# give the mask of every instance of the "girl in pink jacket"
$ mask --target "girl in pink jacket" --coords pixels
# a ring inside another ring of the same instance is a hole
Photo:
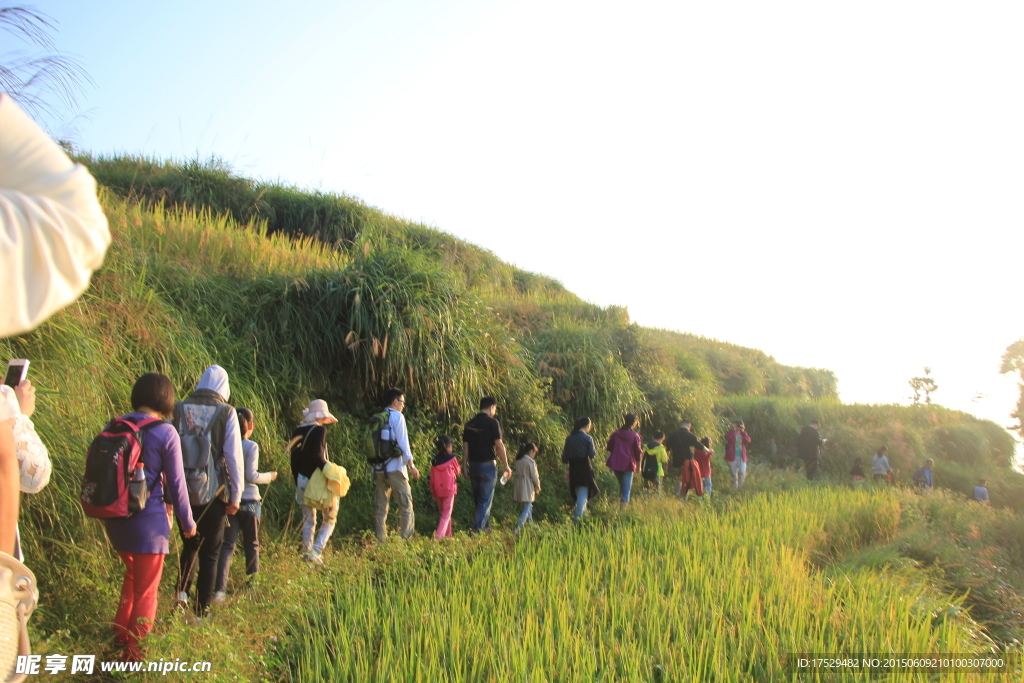
[[[430,490],[438,506],[440,514],[439,524],[435,535],[436,539],[452,536],[452,524],[451,520],[454,500],[457,490],[456,478],[462,471],[458,460],[452,453],[453,441],[446,435],[442,435],[435,442],[437,452],[433,460],[430,475]]]

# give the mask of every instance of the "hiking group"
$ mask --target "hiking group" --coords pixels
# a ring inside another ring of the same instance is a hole
[[[169,553],[171,528],[176,517],[181,544],[175,592],[178,605],[190,611],[197,625],[204,624],[210,606],[224,601],[237,537],[242,534],[247,578],[259,571],[260,486],[277,480],[277,472],[259,472],[260,447],[250,439],[257,420],[250,409],[232,407],[228,372],[216,364],[206,368],[192,393],[178,402],[169,377],[148,372],[137,379],[131,393],[132,411],[106,424],[88,450],[80,499],[86,514],[103,520],[108,539],[126,567],[114,622],[115,642],[125,648],[125,660],[142,659],[141,642],[153,627],[165,555]],[[476,415],[463,425],[461,459],[449,435],[436,437],[428,487],[438,507],[437,540],[453,536],[452,514],[460,475],[469,478],[474,505],[469,534],[488,530],[496,487],[514,479],[513,499],[522,505],[514,533],[532,521],[533,505],[541,487],[535,442],[522,443],[510,467],[495,397],[483,397]],[[615,477],[622,507],[629,505],[636,472],[642,475],[644,492],[661,497],[667,477],[676,497],[705,499],[712,494],[712,438],[698,438],[689,419],[668,435],[656,430],[645,444],[638,432],[639,417],[631,412],[607,439],[605,463]],[[338,421],[323,400],[310,401],[288,444],[296,502],[302,510],[301,545],[303,560],[322,566],[323,553],[336,525],[340,502],[350,486],[347,471],[329,459],[326,427]],[[368,419],[364,433],[364,453],[374,484],[376,538],[382,543],[388,536],[387,520],[392,497],[399,510],[397,533],[403,540],[414,536],[415,520],[410,480],[422,476],[415,463],[404,413],[406,396],[399,388],[386,391],[382,408]],[[561,459],[573,501],[572,519],[579,523],[599,489],[592,461],[597,457],[590,417],[579,417],[564,442]],[[749,437],[742,420],[735,420],[724,437],[724,456],[734,490],[742,489],[746,480]],[[815,478],[824,443],[815,420],[799,434],[796,453],[804,459],[808,478]],[[49,459],[37,437],[36,456],[23,458],[22,469],[29,490],[39,490],[49,476]],[[882,446],[871,463],[877,479],[890,479],[891,469]],[[922,487],[931,488],[931,460],[914,475]],[[15,396],[33,395],[29,382]],[[982,484],[974,496],[988,496]]]
[[[155,623],[159,587],[175,519],[181,541],[175,592],[178,604],[191,609],[196,624],[204,624],[210,607],[226,599],[230,565],[239,534],[242,538],[247,577],[260,571],[261,486],[277,480],[277,471],[259,472],[260,447],[251,439],[258,418],[250,409],[232,407],[229,374],[217,364],[207,367],[192,392],[179,402],[170,378],[152,371],[138,378],[131,389],[131,411],[109,422],[93,440],[86,457],[80,500],[86,514],[100,520],[125,569],[112,631],[127,660],[142,659],[141,643]],[[110,243],[109,226],[97,198],[95,181],[4,94],[0,94],[0,234],[5,235],[0,285],[8,300],[0,309],[0,338],[27,333],[82,294]],[[29,653],[26,623],[39,598],[34,575],[25,563],[17,527],[21,493],[36,493],[48,484],[52,469],[47,450],[34,429],[35,389],[25,377],[26,361],[19,376],[0,387],[0,591],[0,627],[6,647],[0,655],[0,677],[11,677],[17,657]],[[535,442],[522,443],[511,467],[494,397],[483,397],[477,414],[463,425],[461,459],[450,435],[437,436],[428,485],[441,517],[434,537],[442,539],[453,535],[452,513],[460,476],[468,477],[474,502],[470,533],[488,530],[496,488],[514,477],[513,500],[521,505],[516,534],[533,518],[533,506],[541,488]],[[712,492],[712,438],[698,438],[686,419],[670,434],[655,430],[644,444],[637,415],[628,413],[606,442],[606,464],[615,476],[622,506],[628,505],[637,471],[650,495],[662,495],[667,477],[675,496],[707,498]],[[295,499],[302,512],[301,546],[303,559],[318,566],[336,524],[340,501],[351,485],[346,470],[329,459],[326,427],[337,422],[324,400],[310,401],[288,444]],[[419,478],[405,421],[405,392],[391,388],[365,428],[364,448],[374,484],[376,538],[385,542],[391,498],[399,509],[397,533],[403,540],[414,536],[415,521],[410,480]],[[561,458],[574,506],[571,518],[579,523],[599,490],[592,461],[597,457],[590,417],[579,417],[565,440]],[[724,455],[735,490],[745,486],[750,438],[740,420],[724,436]],[[823,444],[816,420],[802,430],[796,447],[810,480],[816,477]],[[874,479],[892,481],[892,472],[883,446],[871,460]],[[923,490],[933,486],[930,458],[912,477]],[[975,500],[989,500],[983,479],[974,490]],[[850,472],[855,484],[864,482],[859,461]]]

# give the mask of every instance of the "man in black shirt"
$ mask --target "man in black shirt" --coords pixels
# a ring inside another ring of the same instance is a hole
[[[695,448],[701,451],[707,451],[698,438],[691,430],[691,422],[687,420],[682,420],[679,428],[668,436],[664,444],[670,455],[668,478],[675,479],[675,489],[676,495],[682,495],[682,468],[685,460],[693,458],[693,449]]]
[[[816,420],[812,420],[809,425],[804,427],[798,438],[797,445],[797,452],[800,459],[804,459],[807,479],[811,480],[815,479],[820,459],[820,447],[827,441],[820,437],[818,430],[820,423]]]
[[[500,423],[494,418],[497,402],[493,397],[483,397],[480,402],[480,412],[465,425],[463,436],[463,466],[471,481],[475,504],[475,512],[471,531],[478,532],[487,528],[492,504],[497,472],[495,462],[496,453],[504,465],[503,476],[507,478],[511,474],[503,441]]]

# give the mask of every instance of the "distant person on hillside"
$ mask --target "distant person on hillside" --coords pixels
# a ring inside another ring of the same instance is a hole
[[[384,407],[389,413],[387,429],[390,439],[396,443],[397,448],[394,453],[384,464],[373,467],[375,482],[375,530],[378,541],[383,542],[387,536],[387,529],[386,525],[390,498],[393,493],[400,511],[398,532],[401,538],[408,539],[415,533],[413,503],[409,478],[418,479],[421,475],[414,463],[404,414],[405,402],[405,393],[399,389],[393,388],[386,392],[383,402]]]
[[[238,408],[237,413],[242,436],[243,467],[245,484],[238,512],[234,515],[228,517],[228,525],[225,529],[218,569],[213,604],[220,604],[225,600],[231,562],[240,530],[243,538],[243,545],[246,561],[246,576],[251,576],[259,572],[259,533],[261,518],[261,497],[258,485],[267,485],[276,480],[278,475],[276,471],[259,473],[259,446],[249,439],[255,427],[254,415],[249,408]]]
[[[188,541],[197,535],[197,526],[190,503],[183,465],[179,435],[171,424],[158,422],[171,417],[175,407],[174,391],[171,381],[160,373],[146,373],[136,381],[131,392],[133,412],[121,418],[143,426],[147,423],[156,425],[149,428],[142,443],[142,458],[149,494],[145,507],[130,517],[104,519],[106,535],[125,565],[125,569],[119,605],[114,621],[115,642],[125,646],[124,659],[136,662],[144,657],[139,644],[154,626],[157,610],[157,601],[165,556],[168,552],[171,524],[171,509],[177,518],[181,534]]]
[[[453,441],[448,435],[441,435],[435,442],[436,453],[432,462],[429,484],[432,495],[438,507],[440,517],[439,522],[435,535],[435,540],[453,536],[452,519],[454,500],[457,493],[457,477],[462,471],[459,461],[453,453]]]
[[[682,496],[682,475],[684,463],[693,458],[694,450],[703,450],[704,448],[697,436],[692,431],[690,420],[683,419],[680,423],[680,427],[667,437],[665,444],[670,456],[670,464],[668,478],[675,482],[675,495]]]
[[[65,152],[6,94],[0,93],[0,291],[3,301],[0,311],[0,338],[26,333],[79,297],[88,286],[92,272],[100,267],[111,238],[106,218],[97,198],[96,183],[86,168],[71,161]]]
[[[863,488],[864,484],[864,471],[860,457],[855,457],[850,471],[851,481],[854,488]]]
[[[820,460],[820,449],[828,441],[821,438],[818,431],[820,424],[818,420],[812,420],[809,425],[805,426],[798,437],[797,446],[798,457],[804,461],[807,479],[812,480],[816,478],[818,468]]]
[[[712,490],[712,478],[711,459],[713,451],[713,442],[709,437],[705,437],[700,440],[705,450],[696,450],[694,453],[694,459],[698,466],[703,486],[704,498],[706,499],[710,497]]]
[[[667,450],[664,445],[665,435],[663,431],[657,429],[654,433],[652,438],[643,449],[643,458],[641,466],[641,470],[644,481],[644,487],[646,491],[655,493],[660,497],[666,468],[669,459]]]
[[[987,504],[989,503],[989,493],[987,489],[987,483],[986,479],[979,479],[977,485],[974,489],[973,496],[975,501]]]
[[[323,511],[322,524],[317,532],[317,510],[304,502],[305,492],[313,475],[318,469],[322,470],[329,460],[326,437],[326,427],[338,421],[331,413],[325,400],[318,399],[310,402],[302,412],[302,421],[294,431],[288,445],[291,469],[296,488],[296,502],[301,506],[303,522],[302,531],[302,558],[315,565],[323,565],[322,554],[335,527],[338,509],[336,505]]]
[[[623,425],[609,437],[606,448],[609,453],[606,463],[618,480],[621,501],[624,508],[629,503],[634,473],[640,469],[640,463],[643,451],[641,444],[641,436],[634,430],[638,425],[638,416],[629,412],[624,417]]]
[[[873,478],[876,483],[882,481],[887,482],[891,482],[891,473],[892,469],[887,456],[887,447],[883,445],[879,447],[876,453],[872,458],[872,468]]]
[[[497,399],[488,396],[481,399],[477,415],[467,422],[463,431],[463,457],[467,464],[465,468],[471,481],[475,505],[475,510],[471,532],[480,532],[488,528],[497,475],[496,457],[502,461],[503,469],[503,477],[508,478],[512,473],[509,466],[500,423],[494,416],[497,410]]]
[[[925,460],[924,464],[916,470],[913,476],[913,480],[921,490],[929,490],[933,488],[932,473],[932,468],[934,464],[934,460],[930,458]]]
[[[596,457],[596,450],[593,440],[589,435],[592,425],[590,418],[584,416],[576,419],[572,433],[567,437],[563,448],[562,461],[565,466],[565,477],[576,503],[573,518],[574,522],[579,522],[584,514],[589,500],[600,493],[597,485],[591,461]]]
[[[174,407],[173,422],[181,440],[183,467],[191,472],[202,474],[205,478],[186,478],[192,513],[199,531],[192,537],[185,537],[183,532],[177,585],[178,603],[186,603],[197,565],[195,616],[200,619],[204,617],[213,597],[227,517],[238,511],[244,487],[242,440],[236,412],[227,402],[230,397],[228,373],[219,365],[211,365],[205,370],[194,392]],[[210,462],[214,470],[212,480],[204,460]],[[205,447],[205,454],[198,452]]]
[[[747,453],[747,444],[751,443],[751,438],[745,430],[745,426],[742,420],[734,420],[732,429],[725,436],[725,459],[729,466],[732,477],[733,486],[735,490],[741,489],[745,481],[748,460]]]
[[[532,513],[535,496],[541,492],[541,485],[537,466],[535,459],[538,449],[537,445],[531,442],[522,445],[516,457],[514,483],[514,501],[522,503],[521,514],[514,531],[518,535],[527,521],[533,522]]]

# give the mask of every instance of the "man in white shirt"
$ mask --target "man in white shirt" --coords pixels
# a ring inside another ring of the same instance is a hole
[[[875,481],[889,481],[891,467],[887,457],[887,447],[883,445],[878,450],[872,459],[872,465],[873,477]]]
[[[387,536],[386,523],[392,492],[400,511],[398,533],[404,539],[410,538],[414,532],[414,514],[409,477],[410,472],[413,479],[420,478],[420,472],[414,465],[405,418],[402,413],[405,406],[405,395],[401,390],[392,388],[386,392],[383,403],[389,413],[388,434],[382,435],[382,439],[388,439],[396,444],[396,454],[381,465],[374,467],[376,512],[375,519],[375,530],[378,541],[383,542]]]

